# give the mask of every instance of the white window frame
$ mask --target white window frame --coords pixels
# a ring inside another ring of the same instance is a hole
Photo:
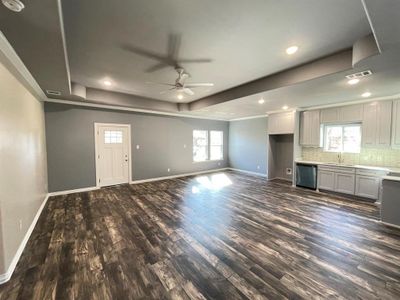
[[[335,153],[345,153],[358,154],[361,152],[362,138],[362,125],[359,123],[347,123],[345,124],[325,124],[323,129],[323,133],[322,146],[324,152]],[[344,143],[343,139],[344,137],[344,131],[345,127],[350,127],[352,126],[359,126],[360,130],[360,152],[354,152],[344,151]],[[341,127],[342,131],[342,137],[341,150],[339,151],[331,150],[327,149],[327,133],[328,127]]]
[[[205,162],[205,161],[209,161],[209,134],[208,130],[196,129],[195,128],[192,132],[192,159],[194,163]],[[195,131],[199,131],[207,133],[206,134],[206,139],[207,143],[204,147],[206,148],[206,155],[207,155],[206,159],[202,160],[195,160],[194,151],[195,144],[194,141],[194,135]]]
[[[223,140],[224,138],[223,131],[221,130],[210,130],[209,133],[209,159],[212,161],[218,161],[223,160],[224,156],[224,144]],[[221,147],[221,158],[213,159],[211,159],[211,148],[212,146],[216,146]],[[212,144],[211,137],[211,133],[213,132],[221,134],[221,144]]]
[[[197,129],[193,129],[192,132],[192,159],[193,163],[200,163],[210,161],[220,161],[224,160],[224,134],[223,130],[209,130]],[[199,161],[195,160],[194,159],[194,132],[197,131],[201,131],[206,132],[207,136],[207,143],[206,147],[207,159]],[[215,146],[220,146],[222,150],[221,154],[222,154],[221,158],[217,159],[211,159],[211,132],[217,132],[221,134],[222,140],[222,144],[220,145],[212,145]]]

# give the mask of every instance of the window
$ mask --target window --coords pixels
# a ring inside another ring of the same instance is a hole
[[[193,162],[200,162],[210,160],[223,160],[223,131],[216,131],[210,130],[212,131],[202,130],[193,130]]]
[[[210,160],[221,160],[223,157],[223,132],[221,131],[210,131]]]
[[[196,162],[204,161],[208,160],[208,131],[202,130],[194,130],[193,133],[193,160]]]
[[[105,130],[104,133],[104,143],[107,144],[121,144],[122,142],[122,131],[113,131]]]
[[[324,135],[324,151],[331,152],[339,152],[356,153],[360,153],[361,147],[361,128],[360,124],[350,124],[348,125],[326,125]]]

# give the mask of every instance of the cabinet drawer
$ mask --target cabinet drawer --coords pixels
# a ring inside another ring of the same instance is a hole
[[[341,193],[350,194],[354,195],[355,191],[355,174],[343,173],[335,173],[335,191]]]
[[[380,177],[385,176],[388,174],[388,171],[383,170],[365,169],[357,169],[356,172],[357,175],[372,176],[376,176]]]
[[[318,189],[325,190],[334,191],[335,185],[335,173],[331,171],[318,170],[318,176],[317,180],[318,184]]]
[[[336,172],[344,173],[355,174],[355,168],[351,167],[344,167],[332,165],[319,165],[318,168],[320,170]]]
[[[357,175],[356,178],[356,184],[355,195],[362,197],[378,200],[379,198],[380,183],[381,181],[380,177],[372,176],[367,176]]]

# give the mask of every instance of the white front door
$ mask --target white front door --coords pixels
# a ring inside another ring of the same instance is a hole
[[[130,130],[129,126],[125,125],[101,124],[96,124],[96,139],[97,153],[96,164],[97,186],[106,186],[124,183],[128,183],[130,178]]]

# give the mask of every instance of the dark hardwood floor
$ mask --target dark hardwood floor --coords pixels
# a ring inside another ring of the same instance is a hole
[[[48,202],[31,237],[11,280],[0,287],[0,299],[243,299],[321,299],[329,298],[362,299],[400,299],[400,231],[383,226],[378,221],[378,209],[371,204],[346,200],[342,198],[294,188],[279,182],[268,182],[262,178],[229,171],[225,172],[133,185],[122,185],[89,192],[53,197]]]

